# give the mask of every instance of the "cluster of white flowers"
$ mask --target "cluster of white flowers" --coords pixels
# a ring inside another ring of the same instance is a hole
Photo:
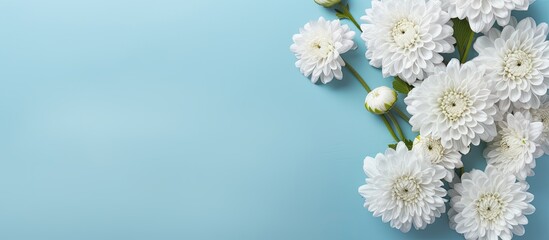
[[[515,235],[523,235],[528,221],[526,217],[536,211],[532,203],[534,196],[529,192],[528,177],[534,174],[536,159],[549,152],[549,57],[548,24],[535,22],[531,17],[519,21],[510,15],[513,10],[526,11],[535,0],[371,0],[372,4],[361,19],[361,37],[367,48],[365,55],[372,67],[380,68],[384,77],[393,77],[408,84],[409,90],[404,92],[406,109],[411,115],[409,122],[413,131],[420,133],[412,143],[404,138],[381,154],[364,159],[365,184],[358,189],[365,201],[364,206],[377,217],[403,232],[409,231],[412,227],[422,229],[446,212],[446,202],[450,202],[448,212],[450,227],[468,239],[510,239]],[[291,48],[298,60],[295,65],[315,83],[319,78],[324,84],[343,77],[342,68],[347,66],[341,55],[355,48],[355,33],[346,25],[341,25],[340,20],[328,21],[321,19],[308,23],[293,39],[294,43]],[[389,114],[399,96],[396,91],[388,87],[382,86],[371,91],[366,98],[365,106],[368,111],[379,115]],[[471,35],[467,37],[478,56],[467,62],[467,54],[459,59],[444,59],[444,54],[456,52],[455,45],[460,38],[455,36],[456,22],[468,24]],[[487,165],[484,171],[478,170],[463,173],[462,154],[467,154],[472,146],[478,146],[482,141],[487,143],[484,155]],[[315,1],[325,7],[331,7],[341,1]],[[444,181],[449,182],[450,190],[445,190]],[[345,15],[350,19],[358,26],[352,16]],[[356,76],[356,70],[348,68]],[[474,34],[479,34],[473,43]]]

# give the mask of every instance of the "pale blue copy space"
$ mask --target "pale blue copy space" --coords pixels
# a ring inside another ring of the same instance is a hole
[[[239,239],[463,239],[449,228],[446,214],[425,230],[403,234],[383,223],[366,210],[356,189],[364,182],[362,163],[365,156],[384,151],[391,139],[379,120],[363,109],[364,90],[346,71],[344,80],[325,86],[311,84],[294,66],[295,58],[289,50],[292,35],[305,23],[320,16],[333,19],[332,13],[315,5],[312,0],[294,1],[263,1],[241,0],[219,1],[143,0],[0,0],[0,240],[11,240]],[[549,207],[549,158],[538,160],[537,175],[529,178],[537,209],[522,239],[542,239],[548,235]],[[359,49],[345,56],[373,86],[388,85],[390,80],[383,80],[380,71],[369,66],[363,55],[365,49],[357,33]],[[537,0],[528,14],[540,21],[549,21],[547,0]],[[481,148],[475,148],[464,164],[482,168]],[[352,11],[358,18],[371,3],[367,0],[351,0]]]

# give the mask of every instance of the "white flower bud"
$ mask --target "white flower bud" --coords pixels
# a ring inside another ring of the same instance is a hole
[[[365,106],[367,110],[375,114],[383,114],[390,110],[393,106],[397,100],[397,92],[392,89],[385,86],[381,86],[371,91],[367,96],[365,100]]]
[[[341,0],[314,0],[316,3],[324,7],[329,8],[341,2]]]

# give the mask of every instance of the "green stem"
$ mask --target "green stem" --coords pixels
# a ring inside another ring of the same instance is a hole
[[[360,26],[350,11],[348,7],[348,4],[347,6],[343,6],[342,2],[341,4],[340,2],[340,7],[341,5],[344,10],[344,12],[348,17],[350,21],[352,21],[355,26],[362,32],[362,30]]]
[[[461,167],[459,171],[459,176],[461,177],[464,173],[464,167]]]
[[[470,32],[468,41],[467,46],[463,55],[460,60],[462,64],[466,62],[468,58],[469,53],[472,46],[473,41],[475,34],[475,32],[471,31]]]
[[[345,66],[355,77],[361,84],[367,92],[371,92],[371,89],[360,75],[348,62],[344,60],[345,64]]]
[[[398,115],[404,120],[408,123],[410,122],[410,118],[402,111],[396,106],[394,106],[393,109],[396,113]]]
[[[335,9],[337,10],[335,11],[343,16],[337,16],[341,19],[345,18],[351,21],[357,28],[359,30],[362,32],[362,30],[359,23],[356,20],[352,14],[349,9],[348,4],[346,5],[340,2],[338,6],[342,9],[340,10]]]
[[[386,127],[390,133],[393,138],[397,143],[401,141],[400,140],[396,135],[385,115],[379,115],[383,121]]]
[[[395,117],[394,117],[392,113],[388,112],[385,115],[389,118],[395,127],[399,135],[402,140],[406,139],[400,126],[398,122]]]

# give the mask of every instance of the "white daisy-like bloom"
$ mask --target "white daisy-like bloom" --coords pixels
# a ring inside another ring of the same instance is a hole
[[[540,97],[546,94],[549,87],[549,41],[546,40],[548,33],[548,26],[545,22],[537,25],[532,18],[526,18],[517,24],[509,25],[505,27],[502,31],[495,29],[490,30],[487,35],[479,38],[474,44],[474,48],[479,54],[478,58],[478,63],[487,70],[487,79],[494,87],[495,94],[500,98],[500,108],[504,111],[508,109],[512,103],[513,107],[526,109],[533,108],[538,108],[540,104]]]
[[[481,140],[490,142],[497,134],[494,122],[500,118],[496,106],[497,97],[492,94],[490,86],[485,80],[484,70],[469,62],[461,66],[457,59],[452,59],[444,72],[439,72],[430,76],[419,86],[411,90],[405,100],[408,112],[412,115],[410,122],[413,131],[419,131],[421,136],[432,136],[440,140],[444,148],[452,149],[464,153],[468,153],[470,144],[479,145]]]
[[[353,39],[355,32],[350,30],[348,25],[341,25],[339,20],[327,21],[321,16],[318,21],[312,21],[308,23],[300,29],[300,33],[293,36],[293,43],[290,48],[298,60],[295,64],[306,77],[311,77],[311,81],[315,83],[320,79],[322,83],[327,84],[335,78],[341,80],[343,76],[342,69],[345,63],[341,55],[356,47]]]
[[[454,45],[453,30],[448,13],[442,10],[440,1],[436,0],[372,0],[372,8],[366,10],[366,15],[361,18],[365,23],[360,26],[363,31],[361,36],[367,46],[366,56],[373,67],[382,68],[383,77],[398,76],[412,85],[417,79],[422,80],[430,73],[434,71],[436,66],[443,64],[443,58],[440,53],[449,53],[454,52]]]
[[[535,208],[531,203],[535,196],[527,191],[529,187],[526,182],[517,182],[514,175],[501,172],[489,165],[484,172],[476,169],[464,174],[461,179],[461,183],[455,183],[453,189],[449,190],[450,202],[450,209],[448,213],[451,228],[464,235],[465,239],[470,240],[484,239],[488,240],[507,239],[512,239],[513,235],[521,236],[526,232],[524,227],[528,222],[526,215],[534,214]]]
[[[455,169],[463,167],[463,164],[461,160],[461,155],[459,152],[452,149],[444,148],[440,140],[431,136],[418,136],[414,141],[413,150],[417,152],[420,157],[430,162],[434,165],[438,165],[444,167],[446,170],[446,175],[443,179],[451,183],[455,175]]]
[[[394,105],[397,100],[397,95],[396,91],[392,89],[385,86],[381,86],[371,91],[367,96],[365,100],[365,108],[369,111],[375,114],[383,114],[390,110]]]
[[[508,114],[505,121],[498,122],[498,134],[494,140],[488,146],[483,152],[488,164],[493,166],[504,173],[513,174],[520,180],[525,180],[527,176],[533,176],[533,169],[536,165],[535,158],[539,157],[544,153],[538,143],[538,139],[543,131],[543,123],[539,122],[531,122],[529,114],[524,115],[520,112],[513,114]]]
[[[467,19],[472,30],[477,33],[487,31],[497,22],[499,26],[504,26],[508,24],[511,17],[511,13],[513,10],[522,11],[526,11],[531,3],[532,3],[536,0],[444,0],[443,9],[447,10],[452,18]]]
[[[549,154],[549,96],[545,95],[540,98],[541,103],[539,108],[537,109],[530,109],[531,116],[533,121],[541,122],[543,125],[543,130],[537,142],[541,145],[540,146],[545,154]]]
[[[434,166],[418,157],[416,153],[408,150],[404,143],[400,141],[395,150],[388,148],[384,154],[377,154],[375,158],[367,157],[364,161],[364,170],[367,176],[366,184],[359,188],[359,192],[365,199],[365,206],[376,217],[381,217],[383,222],[390,222],[390,226],[407,233],[413,225],[415,229],[424,229],[427,225],[432,223],[445,212],[446,191],[441,180],[446,174],[444,169],[440,166]]]

